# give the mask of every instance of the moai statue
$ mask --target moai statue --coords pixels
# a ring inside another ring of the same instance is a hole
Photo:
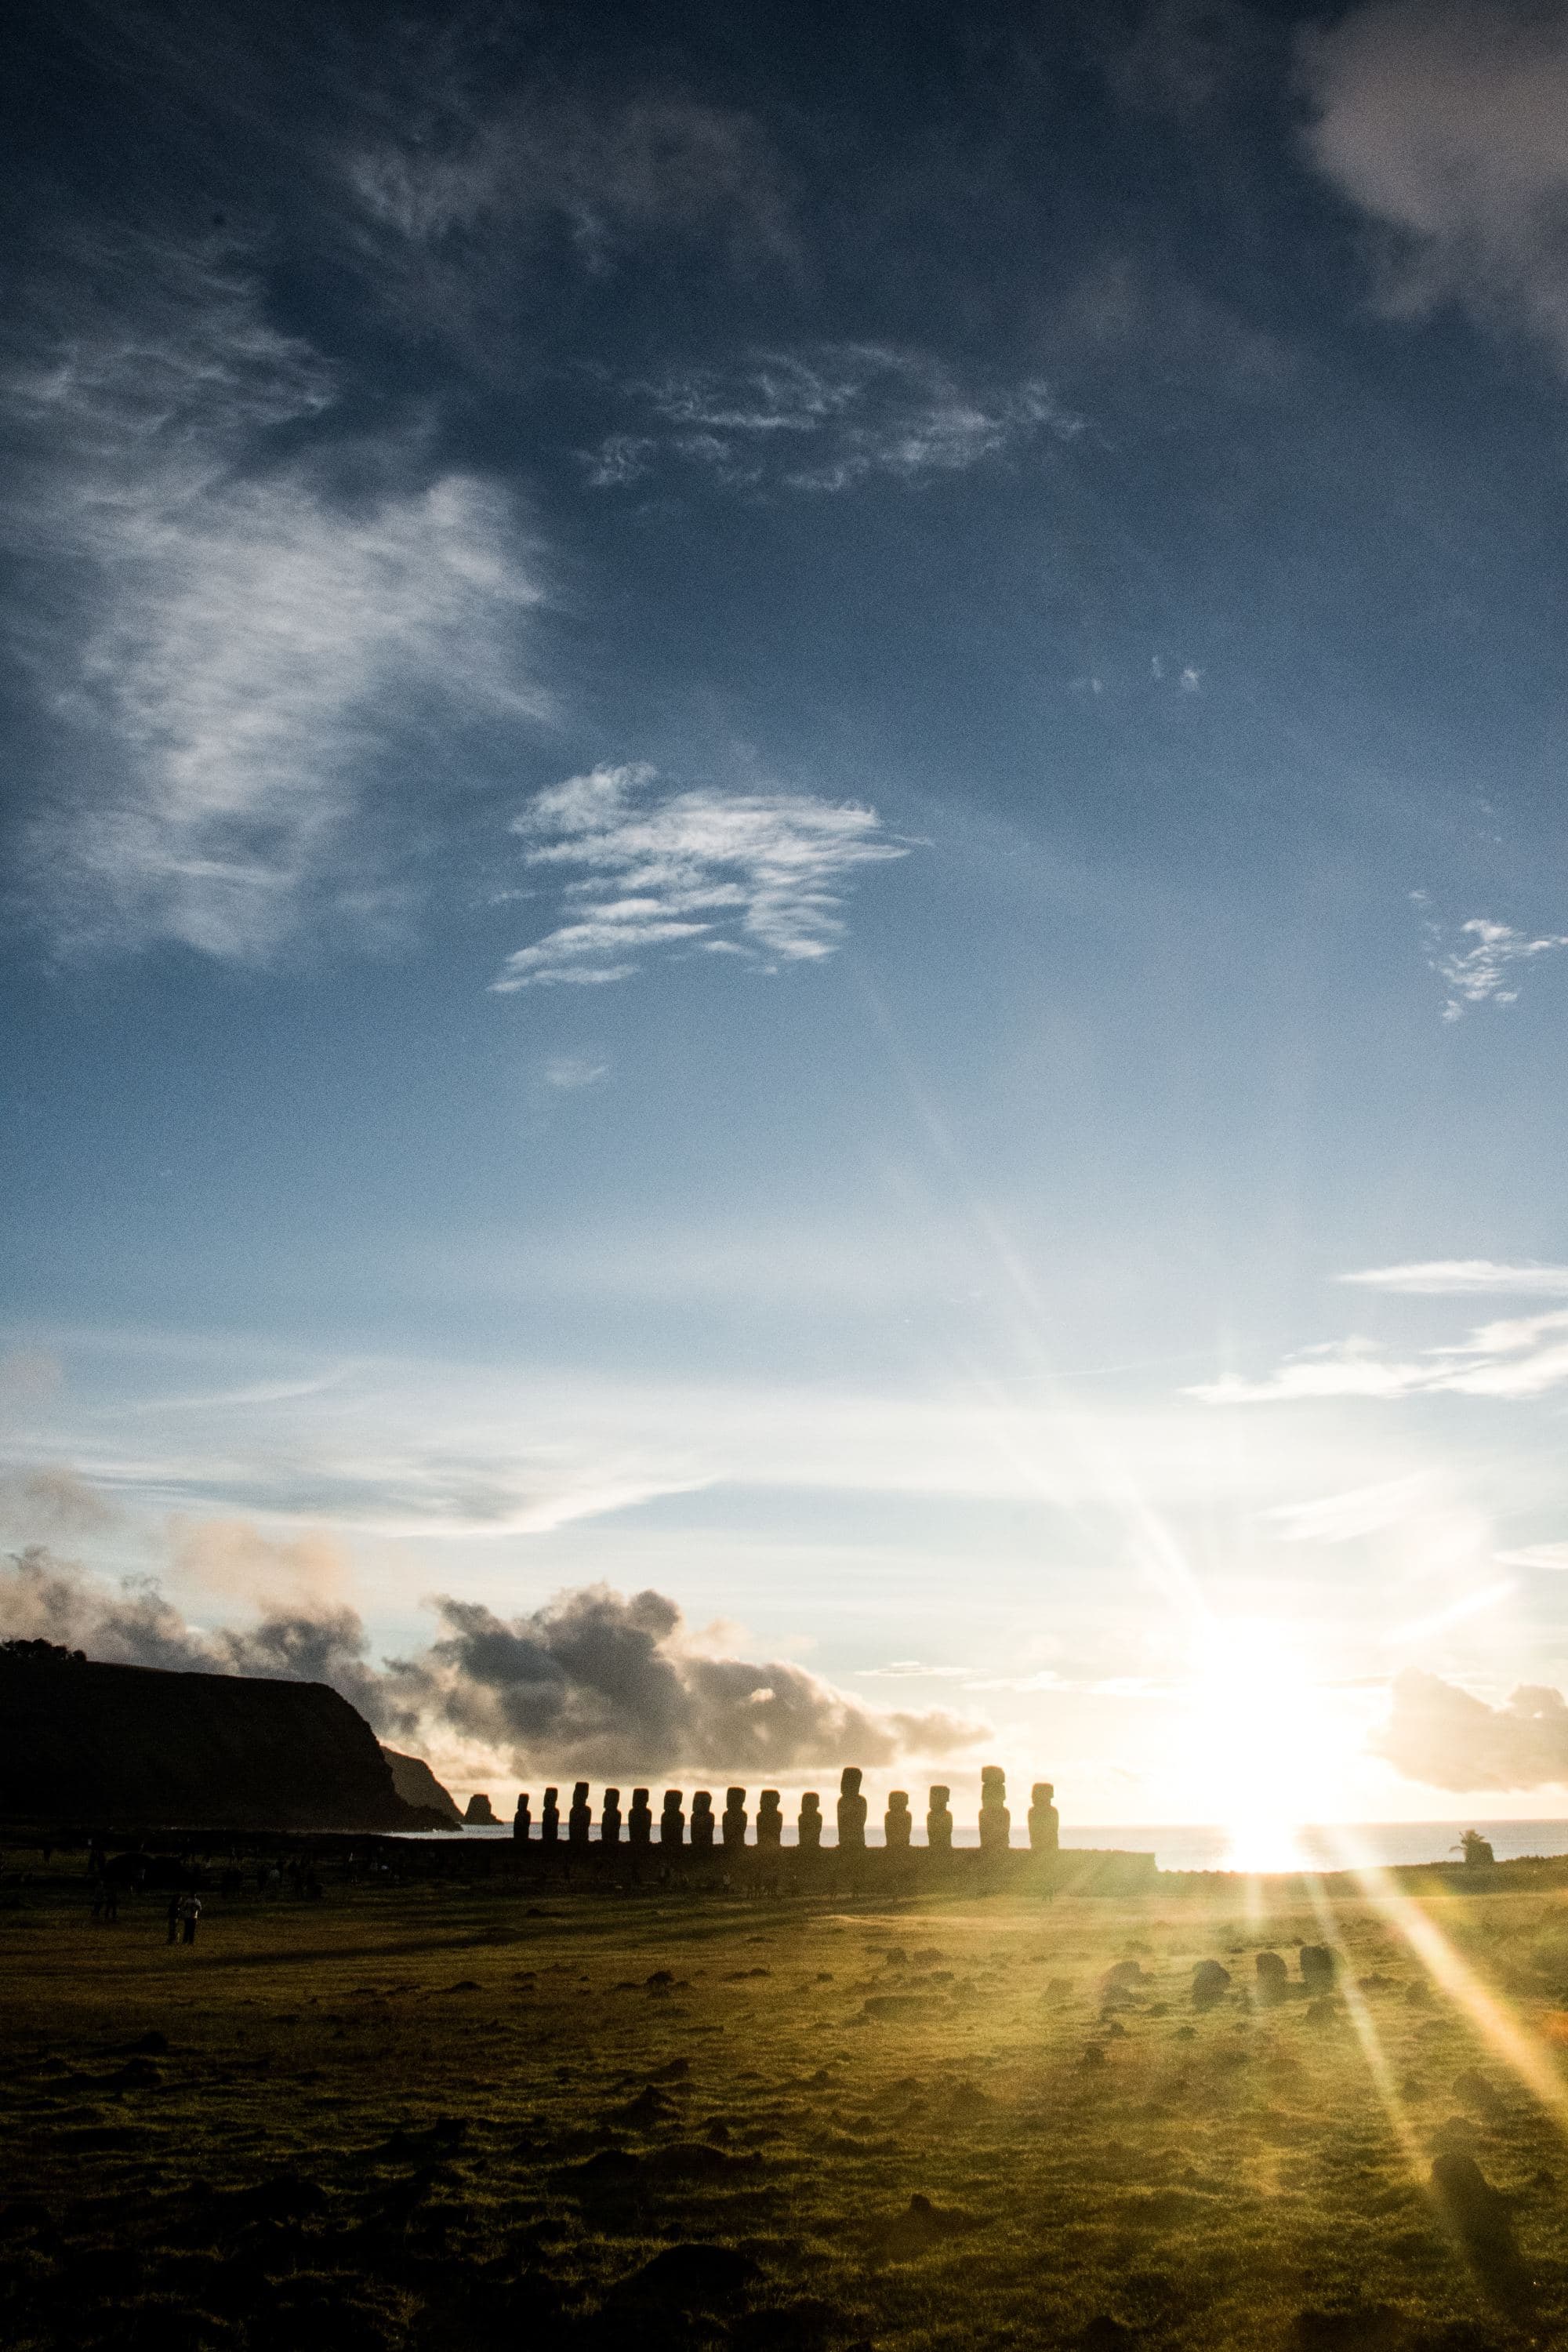
[[[746,1838],[747,1814],[744,1801],[746,1793],[743,1788],[732,1787],[726,1791],[726,1803],[721,1823],[722,1843],[727,1850],[744,1847]]]
[[[797,1822],[797,1846],[799,1850],[815,1853],[820,1850],[824,1825],[818,1792],[808,1791],[802,1794]]]
[[[1054,1858],[1059,1850],[1059,1814],[1054,1803],[1054,1786],[1048,1783],[1034,1784],[1027,1822],[1030,1848],[1035,1854]]]
[[[907,1852],[910,1848],[912,1826],[908,1792],[894,1790],[889,1792],[884,1823],[885,1844],[890,1850]]]
[[[837,1843],[840,1851],[865,1851],[868,1801],[859,1793],[863,1772],[858,1768],[846,1768],[841,1774],[841,1790],[837,1808]]]
[[[589,1783],[575,1783],[568,1819],[568,1842],[574,1847],[586,1847],[589,1842],[591,1814],[588,1801]]]
[[[950,1853],[952,1849],[953,1827],[952,1815],[949,1810],[950,1787],[934,1783],[929,1790],[929,1802],[926,1819],[928,1848],[934,1852]]]
[[[519,1795],[514,1815],[512,1833],[515,1842],[525,1843],[530,1839],[531,1824],[529,1793],[523,1791]]]
[[[618,1788],[606,1787],[602,1802],[600,1841],[604,1845],[616,1845],[620,1843],[623,1821],[620,1804],[620,1791]]]
[[[554,1787],[546,1787],[543,1793],[541,1820],[541,1842],[546,1844],[554,1844],[559,1839],[560,1820],[558,1802],[559,1790]]]
[[[765,1790],[762,1792],[755,1822],[756,1846],[777,1852],[781,1845],[784,1822],[778,1790]]]
[[[678,1790],[667,1790],[664,1794],[659,1827],[660,1844],[668,1847],[679,1847],[684,1843],[685,1819],[683,1809],[683,1792]]]
[[[691,1846],[696,1850],[710,1853],[714,1843],[715,1823],[710,1792],[699,1790],[693,1797],[689,1827]]]
[[[982,1790],[979,1824],[981,1848],[985,1851],[1005,1850],[1010,1843],[1010,1813],[1006,1805],[1005,1774],[1000,1767],[986,1767],[982,1770]]]
[[[649,1793],[647,1788],[636,1788],[633,1791],[632,1801],[627,1819],[627,1832],[630,1843],[636,1848],[647,1848],[651,1843],[653,1820],[649,1801]]]

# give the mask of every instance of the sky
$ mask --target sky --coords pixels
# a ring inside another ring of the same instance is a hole
[[[8,285],[0,347],[5,1005],[0,1629],[142,1662],[326,1675],[465,1792],[588,1774],[804,1787],[858,1761],[869,1787],[1051,1779],[1068,1825],[1219,1820],[1245,1780],[1273,1821],[1554,1816],[1568,1808],[1567,884],[1561,739],[1568,672],[1568,7],[1509,0],[732,8],[18,6],[3,36]]]

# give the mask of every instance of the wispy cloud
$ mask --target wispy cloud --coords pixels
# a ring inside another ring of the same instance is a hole
[[[917,1660],[896,1660],[881,1665],[855,1670],[857,1679],[915,1680],[920,1679],[951,1679],[966,1680],[972,1670],[966,1667],[951,1665],[932,1666]]]
[[[174,939],[220,957],[263,955],[323,897],[342,915],[372,915],[384,885],[375,845],[353,828],[395,730],[423,740],[437,708],[518,717],[538,713],[542,698],[523,657],[522,625],[541,593],[507,501],[481,481],[455,475],[426,478],[413,445],[359,451],[354,488],[295,446],[299,431],[332,404],[333,375],[308,347],[270,329],[243,257],[228,247],[124,238],[110,251],[59,258],[0,397],[27,454],[10,510],[9,539],[33,585],[19,646],[43,703],[75,740],[49,779],[29,829],[30,874],[58,933],[83,941]],[[94,267],[132,292],[117,310],[97,300]]]
[[[1540,957],[1568,947],[1568,935],[1530,935],[1488,918],[1468,919],[1459,926],[1456,935],[1446,934],[1441,925],[1429,916],[1423,922],[1430,966],[1448,990],[1442,1018],[1450,1024],[1461,1019],[1468,1008],[1489,1003],[1506,1006],[1519,1001],[1518,969]],[[1421,894],[1415,894],[1418,904],[1425,903]]]
[[[1391,240],[1383,260],[1383,295],[1388,309],[1417,315],[1442,302],[1457,300],[1485,320],[1530,327],[1568,371],[1568,145],[1562,134],[1568,110],[1568,31],[1560,9],[1524,0],[1374,0],[1303,41],[1303,74],[1318,112],[1309,141],[1316,164]]]
[[[611,1065],[606,1061],[598,1061],[587,1056],[563,1055],[551,1057],[545,1065],[543,1072],[544,1084],[558,1091],[580,1091],[599,1084],[608,1076]]]
[[[1083,426],[1041,379],[1011,383],[964,375],[930,354],[867,343],[753,353],[738,364],[693,369],[628,387],[627,400],[640,414],[640,430],[614,433],[585,457],[590,482],[600,488],[627,487],[665,461],[705,470],[730,487],[775,486],[801,491],[840,492],[875,475],[914,483],[1014,456],[1044,439],[1070,440]]]
[[[1554,1572],[1568,1572],[1568,1542],[1549,1542],[1500,1551],[1495,1556],[1500,1564],[1530,1570]]]
[[[1347,1273],[1334,1278],[1341,1283],[1388,1293],[1433,1296],[1482,1294],[1550,1297],[1568,1294],[1568,1265],[1543,1264],[1510,1264],[1484,1259],[1452,1259],[1414,1262]]]
[[[800,794],[704,789],[658,793],[654,769],[638,764],[601,768],[545,790],[515,822],[531,870],[574,875],[562,892],[568,919],[542,939],[509,956],[491,988],[504,993],[540,984],[611,984],[637,971],[647,954],[664,950],[742,956],[766,970],[826,958],[842,943],[843,908],[851,878],[860,868],[901,858],[910,845],[887,835],[874,809]]]
[[[1430,1499],[1430,1480],[1419,1473],[1295,1504],[1272,1507],[1261,1515],[1283,1540],[1294,1542],[1337,1543],[1353,1540],[1402,1520]]]
[[[1355,1337],[1299,1351],[1264,1378],[1254,1380],[1233,1374],[1191,1387],[1185,1392],[1211,1405],[1248,1404],[1334,1399],[1397,1400],[1417,1394],[1447,1393],[1506,1400],[1531,1399],[1568,1382],[1568,1310],[1482,1325],[1460,1343],[1426,1349],[1406,1358],[1391,1355],[1371,1339]]]
[[[476,95],[471,77],[437,53],[427,59],[434,80],[405,110],[418,124],[417,135],[359,137],[347,147],[341,168],[364,230],[447,262],[470,287],[489,271],[515,268],[515,239],[552,221],[564,223],[582,257],[599,269],[651,233],[696,232],[750,254],[788,252],[787,201],[766,135],[748,115],[678,92],[595,102],[535,89],[506,104]],[[475,236],[484,231],[510,234],[501,247]]]

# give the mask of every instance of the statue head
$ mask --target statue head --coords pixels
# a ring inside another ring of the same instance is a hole
[[[1054,1784],[1042,1782],[1034,1785],[1032,1792],[1032,1802],[1037,1806],[1049,1805],[1054,1800]]]
[[[728,1810],[737,1810],[743,1804],[746,1793],[743,1787],[730,1787],[726,1792],[726,1806]]]
[[[931,1809],[939,1811],[947,1810],[951,1793],[950,1786],[941,1784],[931,1784],[929,1793]]]
[[[983,1768],[981,1775],[984,1802],[987,1797],[1000,1797],[1005,1794],[1005,1773],[1002,1768],[993,1766]]]
[[[889,1792],[888,1800],[888,1810],[893,1813],[908,1812],[910,1801],[908,1792],[895,1790]]]
[[[845,1768],[841,1774],[840,1796],[854,1797],[859,1793],[863,1775],[860,1768]]]
[[[805,1815],[815,1815],[820,1813],[820,1798],[818,1793],[814,1791],[806,1791],[802,1794],[800,1804],[800,1811]]]
[[[573,1803],[574,1807],[584,1807],[587,1804],[589,1793],[589,1783],[580,1782],[574,1785]]]

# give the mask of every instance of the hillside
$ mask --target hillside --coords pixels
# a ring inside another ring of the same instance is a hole
[[[346,1700],[326,1685],[163,1671],[55,1655],[0,1656],[0,1821],[112,1827],[402,1830],[439,1825],[442,1816],[404,1803],[370,1727]]]

